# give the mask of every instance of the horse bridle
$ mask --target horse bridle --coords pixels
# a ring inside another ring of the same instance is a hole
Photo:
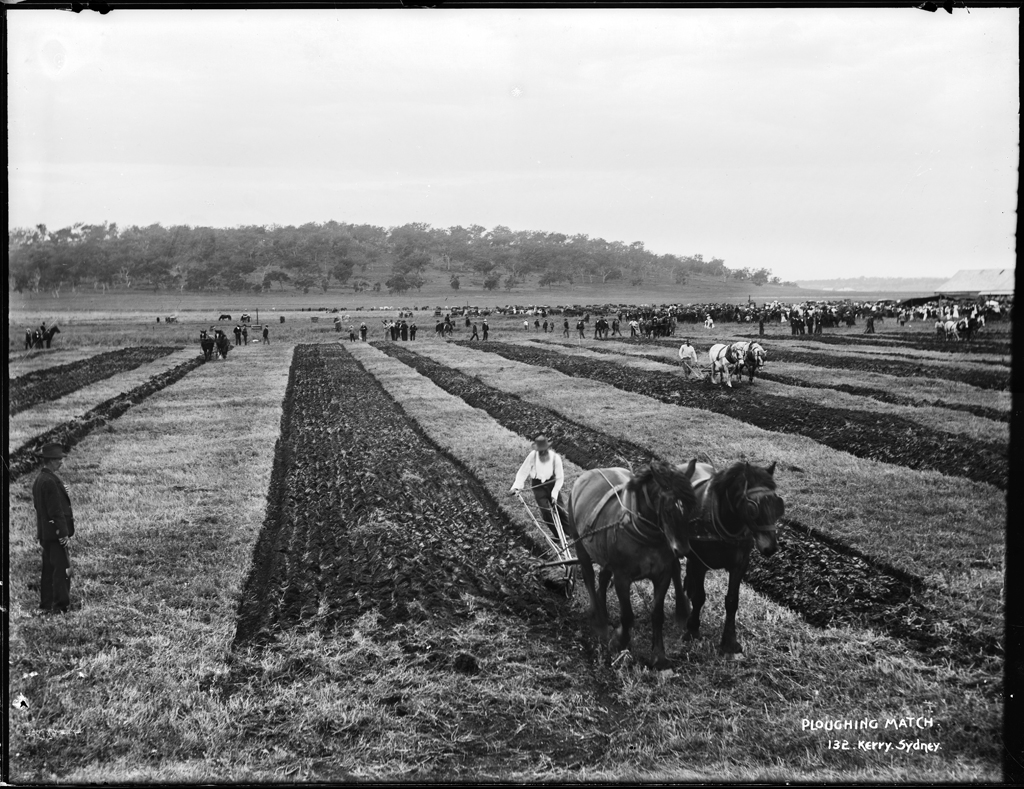
[[[754,532],[775,532],[778,528],[776,524],[769,525],[753,524],[744,524],[739,533],[728,532],[718,515],[719,505],[717,491],[712,491],[710,487],[710,478],[697,485],[707,485],[705,498],[710,499],[711,525],[717,537],[707,537],[695,536],[693,540],[712,540],[717,539],[728,543],[737,544],[742,543],[746,538],[743,533],[745,531]],[[743,503],[754,502],[762,495],[776,493],[773,489],[766,486],[758,486],[753,489],[744,489]],[[691,520],[700,520],[699,515]]]

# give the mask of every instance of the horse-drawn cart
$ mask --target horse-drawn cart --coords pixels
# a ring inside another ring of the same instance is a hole
[[[547,568],[562,567],[565,593],[567,597],[572,597],[575,586],[576,574],[576,567],[579,561],[572,550],[572,546],[567,537],[559,516],[557,507],[552,507],[552,513],[557,533],[557,540],[537,518],[518,490],[515,493],[546,542],[549,548],[551,559],[541,562],[541,567]]]

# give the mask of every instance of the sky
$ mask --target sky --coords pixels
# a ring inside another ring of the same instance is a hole
[[[768,268],[785,280],[865,276],[948,277],[960,269],[1014,266],[1019,147],[1018,9],[1012,8],[939,9],[540,9],[115,10],[108,13],[8,9],[9,226],[94,223],[232,226],[338,221],[388,227],[412,222],[548,231],[643,244],[654,253],[719,257],[731,268]]]

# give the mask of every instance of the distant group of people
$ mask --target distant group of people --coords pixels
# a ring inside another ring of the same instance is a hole
[[[489,332],[489,325],[486,317],[482,322],[482,339],[476,322],[471,323],[468,317],[466,318],[467,325],[471,325],[472,332],[469,341],[480,340],[484,341],[488,340]]]
[[[384,327],[384,338],[396,341],[400,339],[404,341],[411,340],[415,340],[418,328],[415,322],[409,323],[404,319],[397,321],[392,320],[390,321],[382,319],[382,323]]]

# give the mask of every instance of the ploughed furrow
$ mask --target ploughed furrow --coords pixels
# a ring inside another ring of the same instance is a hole
[[[182,346],[138,346],[101,353],[88,358],[28,373],[15,379],[9,379],[9,414],[16,414],[39,403],[58,399],[81,388],[126,371],[131,370],[182,349]]]
[[[721,414],[771,431],[802,435],[830,447],[857,456],[916,469],[933,470],[950,476],[961,477],[1006,489],[1008,478],[1008,451],[1006,446],[999,446],[937,432],[900,417],[841,408],[813,407],[794,399],[765,393],[755,386],[721,387],[694,387],[676,373],[651,371],[540,348],[500,343],[489,343],[475,347],[512,360],[551,368],[570,376],[591,379],[666,402]]]
[[[876,359],[859,356],[843,356],[841,352],[819,352],[782,348],[773,342],[767,348],[769,361],[791,362],[814,365],[819,367],[877,373],[899,377],[918,377],[960,382],[980,388],[1004,391],[1010,388],[1010,367],[1002,367],[995,369],[958,368],[934,364],[929,360],[903,360],[886,358]],[[671,340],[654,340],[659,345],[678,347],[678,342]],[[629,338],[625,342],[637,344],[648,343],[652,341],[639,341]],[[707,354],[697,356],[703,365],[707,363]]]
[[[430,619],[444,622],[470,618],[479,607],[515,615],[539,629],[556,627],[558,599],[545,589],[527,540],[468,471],[429,440],[380,385],[341,345],[298,345],[295,352],[264,525],[258,540],[239,610],[235,645],[266,643],[276,632],[300,625],[329,631],[339,626],[351,626],[359,616],[375,610],[388,625]]]
[[[922,402],[881,389],[841,384],[814,383],[807,380],[763,370],[757,373],[756,377],[786,385],[814,389],[827,389],[857,396],[866,397],[882,402],[895,405],[915,407],[931,406],[969,413],[976,416],[996,421],[1010,422],[1010,414],[988,407],[970,404],[950,403],[944,401]],[[651,354],[637,354],[636,357],[676,367],[683,366],[679,360]],[[612,349],[590,346],[588,350],[598,353],[614,355],[618,352]],[[534,341],[540,343],[544,341]]]
[[[876,335],[854,334],[831,334],[809,335],[773,334],[766,338],[756,333],[734,335],[753,340],[768,340],[773,343],[790,341],[801,342],[814,342],[834,346],[868,346],[885,348],[948,352],[952,354],[1004,354],[1009,356],[1011,352],[1010,334],[994,335],[989,329],[985,334],[970,341],[952,342],[946,341],[933,334],[921,334],[917,332],[903,336],[887,334]]]
[[[80,441],[90,433],[124,414],[129,408],[142,402],[148,397],[178,381],[204,363],[202,357],[196,357],[154,376],[144,383],[126,392],[104,401],[81,416],[63,423],[29,440],[9,455],[7,465],[8,480],[12,482],[23,474],[32,470],[38,466],[38,460],[34,455],[47,443],[60,443],[67,449]]]
[[[767,560],[754,550],[746,581],[760,593],[802,615],[809,623],[820,626],[848,624],[873,627],[924,650],[930,658],[970,662],[999,653],[996,638],[981,636],[947,622],[919,598],[925,586],[921,578],[868,556],[811,527],[784,518],[783,525],[789,527],[780,538],[781,550]],[[657,457],[646,448],[606,434],[493,387],[394,343],[373,344],[385,353],[405,363],[449,393],[482,410],[511,431],[527,436],[541,427],[551,436],[562,455],[583,468],[641,465]],[[688,458],[663,458],[671,462],[682,462]]]

